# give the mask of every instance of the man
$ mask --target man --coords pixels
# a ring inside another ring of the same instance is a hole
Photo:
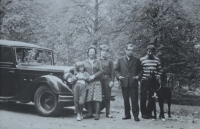
[[[131,119],[130,108],[129,98],[131,97],[132,107],[132,111],[134,118],[135,121],[140,121],[138,117],[139,113],[138,96],[138,81],[142,76],[142,68],[141,63],[139,59],[133,56],[133,54],[134,46],[131,44],[127,44],[126,47],[125,52],[126,50],[126,56],[118,59],[118,61],[115,69],[115,73],[118,80],[120,80],[121,84],[122,92],[124,101],[125,113],[125,117],[121,118],[124,120],[129,119]]]
[[[150,90],[150,87],[148,83],[148,77],[150,73],[150,71],[155,71],[153,72],[157,74],[156,75],[157,79],[160,80],[161,70],[161,64],[159,58],[155,56],[155,49],[154,45],[151,45],[147,46],[147,55],[143,57],[140,59],[142,67],[143,67],[143,75],[141,81],[141,85],[140,106],[141,110],[142,118],[146,119],[153,118],[152,113],[153,109],[153,105],[152,101],[153,91]],[[146,107],[147,93],[148,95],[148,103]]]
[[[106,113],[106,117],[109,118],[113,118],[113,117],[110,113],[110,102],[111,88],[113,87],[114,83],[114,71],[113,62],[111,60],[107,59],[108,53],[110,48],[106,45],[104,45],[104,44],[100,46],[100,63],[104,72],[104,74],[102,75],[100,80],[104,94],[105,98]]]

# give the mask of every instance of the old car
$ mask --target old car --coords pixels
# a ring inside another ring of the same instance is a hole
[[[53,51],[50,49],[36,45],[28,43],[20,42],[16,41],[0,40],[0,102],[17,102],[26,103],[33,102],[38,113],[43,116],[54,116],[58,114],[64,106],[73,106],[73,96],[71,86],[72,85],[63,78],[64,73],[69,72],[73,74],[73,66],[54,66],[54,58]],[[105,107],[103,102],[101,109]]]

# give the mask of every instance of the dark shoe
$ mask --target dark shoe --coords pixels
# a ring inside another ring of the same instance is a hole
[[[122,120],[131,119],[131,116],[126,116],[122,118]]]
[[[141,120],[137,117],[134,117],[135,122],[136,121],[140,121]]]
[[[149,116],[147,115],[142,115],[142,118],[147,119],[149,119]]]
[[[151,114],[149,114],[149,118],[153,118],[155,117]]]
[[[97,120],[101,119],[100,118],[100,115],[95,115],[94,119]]]
[[[87,115],[83,117],[83,119],[87,119],[95,117],[92,115]]]

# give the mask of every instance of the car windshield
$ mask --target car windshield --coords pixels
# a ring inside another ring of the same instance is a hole
[[[33,48],[16,48],[16,59],[18,64],[21,65],[52,65],[53,63],[52,55],[52,51],[44,50]]]

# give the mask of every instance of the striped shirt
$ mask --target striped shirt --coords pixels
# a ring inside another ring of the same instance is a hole
[[[152,59],[149,59],[147,55],[145,56],[140,59],[142,67],[143,67],[143,73],[142,80],[147,80],[145,79],[149,76],[150,72],[150,71],[154,71],[155,74],[160,76],[161,75],[161,71],[159,70],[161,70],[161,66],[160,59],[158,57],[154,56],[153,57]]]

